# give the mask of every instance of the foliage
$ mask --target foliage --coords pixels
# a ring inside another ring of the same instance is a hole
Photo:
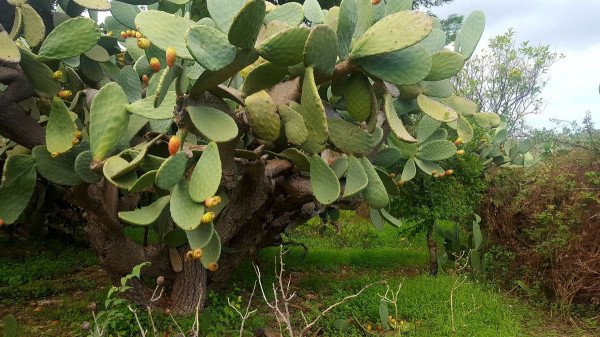
[[[505,117],[510,135],[523,136],[526,129],[525,117],[531,114],[539,114],[544,107],[544,102],[540,95],[548,80],[548,70],[556,61],[560,60],[563,56],[550,51],[550,45],[532,46],[527,40],[517,45],[516,34],[512,28],[505,33],[489,40],[488,48],[468,61],[463,69],[453,81],[454,85],[459,93],[478,103],[483,111],[494,111]]]
[[[584,149],[596,154],[600,154],[600,130],[597,129],[591,117],[591,112],[588,111],[582,122],[561,120],[558,119],[554,120],[556,126],[554,128],[537,130],[532,130],[532,138],[535,143],[539,144],[540,154],[545,157],[548,157],[555,153],[577,149]]]

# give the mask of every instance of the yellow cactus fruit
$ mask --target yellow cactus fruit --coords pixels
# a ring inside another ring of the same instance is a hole
[[[201,218],[201,223],[205,223],[203,224],[209,223],[213,221],[215,217],[215,213],[213,212],[206,212]]]
[[[195,249],[192,253],[192,257],[197,260],[201,258],[203,254],[202,250],[199,248],[197,249]]]
[[[167,66],[169,67],[173,67],[175,63],[177,56],[177,54],[175,48],[171,47],[168,47],[166,50],[166,58]]]
[[[186,261],[190,261],[194,259],[193,256],[193,250],[192,252],[191,250],[187,252],[185,258]]]
[[[208,208],[210,208],[214,207],[219,204],[222,200],[220,196],[214,196],[208,198],[204,201],[204,205]]]
[[[218,269],[218,264],[214,262],[209,264],[207,269],[212,272],[216,272]]]
[[[52,158],[56,158],[60,156],[60,153],[58,152],[52,152],[51,155]]]
[[[122,37],[120,38],[126,39],[128,36],[126,31],[121,31],[120,36]]]
[[[456,155],[461,156],[465,154],[465,150],[461,150],[463,149],[456,151]]]
[[[150,41],[146,38],[140,37],[142,38],[138,38],[137,42],[137,46],[141,49],[146,49],[150,47]]]
[[[61,79],[63,74],[62,71],[58,70],[53,73],[53,79],[58,80],[60,80]]]
[[[149,62],[150,66],[154,72],[156,72],[160,71],[161,65],[160,66],[160,62],[156,57],[152,57]]]
[[[81,131],[76,131],[75,133],[75,137],[80,140],[82,139],[82,135]]]
[[[72,144],[74,145],[78,145],[80,143],[80,139],[76,138],[73,138],[72,140]]]
[[[142,34],[138,31],[135,32],[135,37],[139,39],[140,38],[142,37]]]
[[[106,35],[112,37],[114,35],[113,31],[108,31]]]
[[[131,37],[133,33],[133,31],[131,30],[127,30],[126,32],[126,36],[129,37]]]

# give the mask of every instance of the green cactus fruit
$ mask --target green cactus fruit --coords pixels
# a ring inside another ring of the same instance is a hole
[[[188,189],[188,183],[185,179],[181,179],[175,186],[171,193],[170,212],[174,222],[182,229],[190,232],[200,225],[201,221],[200,220],[205,211],[204,206],[201,204],[193,201],[190,196]]]
[[[357,155],[361,156],[367,154],[371,151],[373,143],[372,139],[372,135],[365,130],[357,126],[350,122],[340,119],[328,119],[329,139],[333,145],[341,151],[349,155]]]
[[[104,163],[103,168],[103,174],[106,179],[114,185],[120,188],[128,189],[135,183],[137,179],[137,175],[135,171],[130,171],[123,175],[117,178],[113,178],[118,172],[123,170],[128,167],[129,163],[124,159],[118,156],[112,156],[107,159]]]
[[[238,134],[238,128],[234,119],[226,113],[220,110],[207,106],[193,106],[189,105],[187,108],[188,114],[196,129],[213,142],[226,142],[234,139]]]
[[[58,97],[54,97],[52,103],[51,109],[47,123],[45,139],[47,148],[49,152],[64,153],[74,146],[73,140],[76,139],[77,127],[68,109],[62,100]]]
[[[104,86],[97,92],[92,101],[90,109],[90,123],[89,128],[91,148],[94,160],[98,161],[101,160],[115,148],[120,138],[127,130],[129,116],[127,112],[127,106],[129,103],[127,96],[121,87],[116,83],[112,82]]]
[[[481,11],[473,11],[463,22],[462,28],[457,32],[455,43],[455,51],[459,52],[463,55],[465,60],[468,60],[473,54],[485,28],[485,14]]]
[[[174,109],[176,102],[176,93],[173,91],[169,91],[165,96],[163,102],[158,108],[154,108],[155,96],[153,95],[137,101],[126,106],[127,111],[133,114],[153,120],[162,120],[174,118]]]
[[[170,196],[165,196],[158,199],[151,204],[145,207],[140,208],[132,211],[123,211],[118,213],[119,218],[125,222],[134,225],[146,226],[151,224],[155,222],[161,215],[169,203],[170,201]]]
[[[291,161],[298,170],[308,172],[310,171],[310,163],[308,157],[302,152],[295,148],[289,148],[278,154],[275,154],[276,156]]]
[[[384,109],[388,125],[389,125],[392,132],[397,138],[405,142],[411,143],[415,143],[417,141],[406,129],[402,121],[396,112],[393,104],[393,100],[392,96],[387,92],[384,96]]]
[[[402,153],[397,149],[393,147],[388,147],[380,150],[376,155],[373,160],[373,165],[378,166],[387,167],[395,165],[402,157]]]
[[[26,41],[28,45],[32,48],[38,47],[44,40],[46,31],[44,23],[42,19],[38,13],[28,4],[21,5],[22,23],[23,25],[21,35]]]
[[[196,164],[190,179],[189,192],[192,199],[196,202],[203,202],[206,198],[214,196],[216,194],[221,181],[222,171],[218,148],[216,143],[210,142],[206,147],[202,155]]]
[[[40,175],[51,182],[59,185],[74,186],[81,184],[83,181],[77,174],[74,169],[76,157],[82,152],[88,150],[87,142],[82,142],[80,145],[75,147],[57,158],[52,158],[51,153],[42,145],[37,146],[32,150],[32,154],[35,159],[36,165],[36,169]]]
[[[100,37],[100,32],[95,22],[89,18],[77,17],[68,20],[62,23],[51,31],[43,42],[38,53],[38,57],[41,61],[66,59],[80,55],[94,46],[98,41]]]
[[[20,56],[20,65],[27,78],[38,95],[48,98],[56,96],[61,89],[61,85],[60,82],[53,78],[53,71],[45,64],[39,61],[34,54],[22,48],[19,48]],[[3,53],[5,49],[2,47],[0,53]]]
[[[266,14],[264,21],[267,23],[274,21],[279,21],[287,24],[293,27],[300,25],[304,18],[304,12],[303,7],[300,3],[290,2],[282,5],[278,6],[273,10]]]
[[[401,176],[400,181],[404,182],[409,181],[415,177],[416,173],[416,169],[415,160],[411,158],[411,159],[408,160],[404,166]]]
[[[470,123],[463,115],[459,115],[458,117],[457,124],[457,128],[458,136],[462,138],[463,143],[468,143],[472,140],[474,135],[474,131]]]
[[[174,155],[166,159],[162,164],[158,170],[156,175],[155,182],[156,186],[160,188],[165,190],[169,190],[176,185],[178,181],[182,178],[185,172],[186,167],[188,160],[187,155],[182,150]]]
[[[303,6],[304,14],[307,20],[315,24],[319,24],[324,22],[324,15],[320,5],[317,0],[305,0]]]
[[[450,80],[447,79],[439,81],[425,81],[421,82],[422,89],[422,93],[430,97],[446,98],[455,94],[455,92]]]
[[[315,198],[322,204],[330,204],[338,199],[340,192],[340,183],[335,173],[319,155],[314,154],[309,157],[310,167],[310,181]]]
[[[279,115],[277,113],[277,107],[266,91],[262,90],[247,97],[245,101],[246,105],[246,115],[253,132],[261,139],[270,142],[274,141],[279,137],[281,124]]]
[[[268,89],[278,83],[286,77],[288,73],[287,67],[277,64],[269,62],[265,62],[252,69],[246,78],[243,84],[242,89],[243,94],[247,96],[263,90]]]
[[[440,101],[449,106],[458,113],[465,116],[469,115],[473,115],[477,112],[478,108],[477,104],[471,100],[465,97],[457,96],[451,96],[444,98]]]
[[[430,72],[424,80],[431,81],[436,81],[446,79],[451,77],[455,75],[462,70],[465,61],[461,53],[446,50],[442,50],[433,54],[431,57],[432,59],[432,66]]]
[[[378,168],[375,169],[379,177],[383,184],[388,195],[397,196],[399,196],[399,190],[396,184],[396,183],[390,175],[390,174]]]
[[[338,41],[338,52],[340,59],[344,60],[347,59],[351,49],[351,45],[358,18],[357,11],[357,5],[356,0],[341,0],[340,6],[337,32],[336,33]]]
[[[84,151],[80,153],[76,158],[74,165],[74,169],[76,174],[78,175],[80,179],[86,182],[91,184],[96,183],[100,181],[102,177],[94,172],[90,169],[90,165],[92,161],[92,156],[91,151],[87,150],[89,151]]]
[[[447,39],[446,33],[441,29],[434,28],[428,36],[419,43],[422,47],[426,49],[429,54],[432,55],[441,50],[446,45]]]
[[[362,157],[360,160],[364,170],[367,175],[368,179],[368,183],[364,190],[362,191],[362,195],[365,201],[370,207],[378,209],[386,207],[389,203],[389,197],[385,187],[379,176],[377,172],[370,162],[366,157]]]
[[[140,177],[131,185],[129,186],[128,191],[134,193],[139,193],[143,191],[152,187],[153,187],[156,178],[157,170],[152,170],[147,172],[146,172]]]
[[[201,249],[206,246],[211,241],[214,232],[215,234],[213,222],[207,224],[203,224],[199,226],[193,230],[189,231],[185,231],[190,247],[193,250],[197,249]]]
[[[395,52],[363,58],[358,61],[364,70],[371,75],[382,80],[398,85],[408,85],[415,84],[427,77],[431,70],[432,66],[432,60],[425,48],[419,45],[415,45]]]
[[[231,26],[228,32],[228,38],[230,43],[240,48],[247,49],[253,48],[256,42],[258,35],[263,23],[266,12],[265,0],[248,0],[233,19]]]
[[[319,145],[324,145],[328,138],[328,129],[324,106],[318,93],[314,78],[314,72],[312,67],[307,67],[305,71],[301,97],[301,110],[309,135],[308,139],[313,142]]]
[[[353,156],[348,156],[348,169],[346,173],[346,183],[344,188],[344,192],[341,198],[348,198],[353,196],[359,193],[365,189],[368,183],[368,177],[359,159]]]
[[[500,116],[495,113],[489,112],[481,112],[473,115],[473,118],[476,124],[483,128],[491,128],[499,126],[501,122]]]
[[[111,0],[111,7],[110,11],[112,15],[119,23],[123,25],[129,29],[135,29],[136,25],[135,21],[136,17],[140,11],[139,7],[131,4],[126,3],[122,1]],[[162,22],[160,23],[169,24],[166,22]]]
[[[347,112],[355,120],[361,122],[367,120],[371,114],[372,108],[372,102],[371,95],[372,87],[367,77],[361,73],[354,73],[347,82],[345,92]]]
[[[180,65],[176,64],[175,65],[166,69],[161,75],[154,97],[153,108],[159,108],[163,101],[169,92],[171,86],[174,81],[183,74],[183,69]],[[173,108],[172,104],[170,107]]]
[[[457,120],[458,115],[453,109],[446,105],[430,98],[422,94],[417,97],[417,103],[422,111],[428,116],[435,120],[446,123],[452,122]]]
[[[304,49],[304,67],[312,67],[317,74],[321,74],[329,77],[329,76],[333,75],[338,53],[337,48],[337,37],[335,31],[330,27],[321,23],[311,30],[306,41]]]
[[[409,47],[417,43],[426,37],[432,31],[432,20],[426,13],[414,11],[405,11],[389,15],[374,24],[361,36],[356,41],[353,46],[350,56],[351,59],[359,59],[363,57],[388,53]]]
[[[299,145],[303,144],[307,140],[308,136],[308,131],[305,124],[304,120],[301,114],[292,108],[285,105],[279,105],[277,108],[282,121],[287,141],[292,144]]]
[[[237,50],[235,46],[231,44],[227,41],[227,36],[222,32],[212,27],[201,25],[196,25],[188,30],[185,36],[185,41],[187,48],[196,61],[203,67],[211,71],[216,71],[221,69],[228,65],[235,59]]]
[[[452,157],[456,153],[457,149],[455,145],[451,142],[446,140],[434,140],[420,147],[417,153],[417,157],[423,160],[436,161],[443,160]]]
[[[31,155],[17,154],[8,157],[5,162],[0,187],[0,200],[3,200],[0,204],[0,218],[6,224],[11,224],[17,220],[28,204],[36,184],[37,175],[34,166],[34,159]]]
[[[203,254],[200,261],[205,268],[209,268],[209,265],[216,263],[219,259],[221,254],[221,243],[220,238],[216,230],[213,229],[213,233],[210,239],[206,245],[202,247]]]
[[[433,119],[426,115],[424,115],[419,122],[417,130],[417,139],[419,143],[421,143],[428,139],[436,130],[438,130],[442,123]]]
[[[229,64],[223,68],[217,71],[204,71],[195,82],[191,90],[190,95],[192,97],[198,97],[206,91],[216,87],[226,80],[230,78],[249,65],[254,63],[258,58],[258,53],[254,50],[238,50],[235,59]]]
[[[435,172],[439,173],[444,172],[443,168],[437,164],[433,162],[426,160],[422,160],[418,158],[414,158],[414,160],[417,165],[424,173],[428,175],[432,175]]]
[[[348,160],[346,156],[341,156],[333,161],[330,165],[335,174],[338,179],[342,178],[345,174],[348,168]]]
[[[310,32],[309,28],[303,27],[290,27],[271,36],[262,41],[258,48],[260,56],[269,61],[280,65],[291,66],[302,62],[304,58],[304,50],[305,44]]]
[[[140,32],[150,40],[153,46],[155,46],[164,53],[170,47],[175,48],[178,57],[188,60],[194,59],[186,46],[185,36],[189,28],[196,25],[195,22],[183,17],[155,10],[150,10],[139,13],[135,18],[135,25]]]
[[[119,75],[116,82],[119,84],[126,94],[130,103],[134,103],[142,98],[142,88],[138,73],[130,66],[126,66],[121,69]]]

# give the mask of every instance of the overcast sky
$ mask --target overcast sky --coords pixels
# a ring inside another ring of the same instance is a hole
[[[590,111],[597,127],[600,127],[600,96],[599,92],[600,76],[600,0],[454,0],[454,2],[431,10],[442,19],[453,13],[467,15],[474,10],[483,10],[486,14],[486,29],[479,46],[485,46],[491,37],[504,33],[511,27],[515,29],[517,41],[529,40],[534,45],[550,45],[552,51],[564,54],[565,58],[558,61],[549,71],[550,79],[542,94],[547,104],[543,113],[529,117],[528,122],[533,127],[550,127],[554,125],[548,119],[555,118],[581,121],[586,111]]]

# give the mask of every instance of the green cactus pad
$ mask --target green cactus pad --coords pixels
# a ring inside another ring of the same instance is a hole
[[[90,109],[90,123],[89,128],[91,148],[94,160],[101,160],[115,148],[120,138],[127,130],[129,116],[126,108],[129,103],[128,99],[124,91],[118,84],[113,82],[106,85],[100,89],[94,97]]]
[[[109,1],[107,0],[73,0],[75,3],[84,8],[97,11],[108,11],[111,9],[111,5]]]
[[[170,247],[174,247],[174,248],[182,246],[188,242],[187,236],[185,231],[181,229],[177,228],[175,228],[167,233],[164,238],[164,242]]]
[[[261,57],[276,64],[290,66],[297,64],[303,61],[305,44],[310,32],[309,28],[303,27],[292,27],[281,31],[265,39],[258,47],[258,51]]]
[[[320,97],[318,93],[314,78],[313,67],[308,67],[305,71],[301,97],[301,111],[307,128],[309,133],[309,140],[320,145],[325,144],[328,138],[328,132],[325,110]]]
[[[308,157],[303,153],[299,150],[295,148],[289,148],[280,153],[275,155],[281,158],[288,160],[292,163],[301,171],[310,172],[310,163]]]
[[[358,155],[360,156],[365,155],[371,151],[372,147],[372,135],[365,130],[357,126],[350,122],[340,119],[328,119],[329,139],[333,145],[341,151],[349,155]]]
[[[330,8],[330,9],[326,11],[324,9],[325,17],[324,24],[325,24],[333,29],[336,33],[337,35],[337,30],[339,15],[339,6],[335,6]]]
[[[446,50],[441,51],[437,52],[431,56],[432,62],[432,66],[430,72],[424,80],[431,81],[436,81],[445,79],[453,76],[457,74],[463,68],[465,59],[464,61],[463,55],[459,53]]]
[[[409,159],[413,157],[416,153],[418,149],[418,147],[417,143],[409,143],[402,141],[397,138],[392,134],[391,133],[388,137],[388,144],[393,147],[397,149],[401,152],[402,158],[407,159]]]
[[[271,88],[273,86],[283,80],[288,73],[287,67],[277,64],[269,62],[265,62],[252,69],[246,78],[242,87],[242,92],[246,95],[251,95],[259,91]]]
[[[137,101],[131,104],[127,105],[126,109],[131,113],[146,118],[153,120],[157,120],[170,119],[174,117],[174,111],[176,100],[176,93],[173,91],[169,91],[165,96],[164,100],[159,108],[154,108],[155,95],[153,95]]]
[[[254,133],[261,139],[270,142],[274,141],[279,137],[281,124],[279,115],[277,113],[277,107],[267,92],[263,90],[249,96],[245,99],[246,107],[246,115]]]
[[[202,224],[193,230],[191,231],[185,231],[190,247],[193,250],[205,247],[210,241],[214,233],[216,233],[212,222],[207,224]]]
[[[216,143],[210,142],[206,147],[202,155],[196,164],[196,165],[190,179],[189,192],[192,199],[197,202],[202,202],[206,199],[215,195],[216,194],[221,181],[222,171],[218,148]]]
[[[110,11],[112,15],[118,22],[127,27],[131,29],[136,29],[135,21],[136,17],[141,10],[136,6],[121,1],[111,0],[111,7]],[[159,22],[155,23],[159,25]]]
[[[285,105],[279,105],[278,110],[285,132],[286,137],[288,142],[296,145],[300,145],[305,142],[308,138],[308,131],[305,124],[304,120],[301,114],[292,108]]]
[[[447,35],[444,31],[440,29],[434,28],[430,34],[426,38],[422,40],[419,44],[426,49],[429,54],[433,54],[441,50],[446,44]]]
[[[293,27],[297,26],[303,21],[304,17],[304,10],[302,5],[298,3],[294,2],[290,2],[279,6],[270,12],[266,14],[264,21],[268,23],[272,21],[279,21],[287,24]]]
[[[389,196],[390,195],[395,196],[399,196],[399,190],[395,182],[390,175],[386,172],[376,167],[376,171],[386,190]]]
[[[324,15],[318,0],[305,0],[303,6],[304,15],[306,19],[314,23],[319,24],[324,22]]]
[[[145,190],[150,188],[154,185],[155,179],[157,172],[157,170],[152,170],[145,173],[140,177],[128,188],[129,192],[135,193],[139,193]]]
[[[245,49],[250,49],[254,47],[266,13],[266,6],[264,0],[248,0],[234,18],[228,33],[229,42],[235,46]]]
[[[340,183],[335,173],[319,155],[314,154],[309,157],[310,167],[310,181],[313,193],[318,201],[323,204],[329,204],[337,200],[340,194]]]
[[[135,183],[137,179],[137,175],[135,171],[130,171],[123,175],[117,178],[112,178],[120,171],[124,170],[129,166],[129,162],[122,158],[118,156],[112,156],[107,159],[104,163],[103,168],[103,174],[106,179],[114,185],[120,188],[127,189]]]
[[[227,36],[222,32],[212,27],[202,25],[198,25],[189,29],[185,37],[185,41],[187,48],[196,61],[203,67],[211,71],[216,71],[222,69],[234,60],[237,52],[236,47],[230,44],[227,40]]]
[[[370,0],[357,0],[357,8],[358,14],[357,23],[353,34],[354,38],[358,38],[364,34],[373,24],[375,21],[373,6]]]
[[[188,114],[192,122],[198,131],[202,133],[206,137],[212,141],[217,142],[226,142],[235,138],[238,134],[238,128],[234,119],[226,113],[220,110],[207,106],[187,106]]]
[[[420,146],[422,146],[426,144],[427,143],[437,140],[446,140],[448,137],[448,132],[444,129],[439,129],[434,132],[433,132],[430,137],[429,137],[423,141],[419,140]]]
[[[34,168],[34,159],[31,155],[18,154],[9,157],[5,160],[0,189],[0,200],[3,200],[0,204],[0,218],[6,224],[11,224],[17,220],[28,204],[36,184],[36,172]]]
[[[156,175],[155,182],[156,186],[164,190],[168,190],[175,186],[178,182],[184,175],[188,159],[185,152],[181,151],[170,157],[164,161],[158,170]]]
[[[367,120],[371,114],[372,106],[371,90],[371,85],[367,77],[361,73],[357,73],[352,75],[347,83],[345,92],[347,112],[355,120],[359,122]]]
[[[14,13],[14,19],[12,28],[8,35],[12,40],[16,40],[20,35],[22,29],[23,23],[23,19],[21,7],[16,7]]]
[[[149,39],[152,44],[164,52],[170,47],[174,48],[178,57],[192,61],[193,58],[186,46],[185,36],[188,29],[197,24],[195,22],[183,17],[155,10],[149,10],[139,13],[135,18],[135,27],[145,36]]]
[[[76,158],[74,165],[74,169],[79,178],[85,182],[92,184],[101,181],[102,177],[91,170],[90,165],[92,161],[92,154],[90,150],[84,151],[80,153]]]
[[[406,129],[402,121],[396,112],[392,101],[393,99],[390,94],[384,94],[384,109],[388,125],[389,125],[394,135],[399,139],[405,142],[412,143],[416,142],[416,140]]]
[[[54,97],[51,108],[47,124],[45,138],[48,151],[52,153],[54,152],[63,153],[67,151],[73,147],[73,140],[76,136],[77,128],[68,109],[62,100],[58,97]]]
[[[417,157],[423,160],[436,161],[443,160],[452,157],[456,153],[457,149],[455,145],[451,142],[446,140],[436,140],[429,142],[420,147],[417,153]]]
[[[446,105],[436,101],[422,94],[417,97],[417,103],[422,111],[427,115],[433,119],[442,122],[447,123],[452,122],[457,120],[458,115],[453,109]]]
[[[346,156],[342,156],[334,160],[330,165],[335,174],[338,179],[342,178],[346,173],[348,168],[348,160]]]
[[[56,96],[61,89],[61,83],[53,78],[53,71],[45,64],[37,60],[36,56],[27,50],[20,48],[20,65],[27,78],[38,95],[49,98]]]
[[[432,20],[426,13],[414,11],[405,11],[389,15],[376,23],[367,30],[354,44],[349,58],[356,59],[364,57],[392,52],[409,47],[417,43],[426,37],[432,31]]]
[[[398,85],[409,85],[418,83],[426,77],[430,73],[432,65],[432,60],[425,48],[419,45],[415,45],[395,52],[370,57],[366,57],[358,61],[364,70],[371,75],[385,81]]]
[[[207,269],[211,263],[216,263],[220,257],[221,253],[221,245],[220,238],[216,230],[213,230],[213,233],[211,237],[209,242],[202,248],[203,254],[200,260],[202,264]]]
[[[450,107],[458,113],[465,116],[469,115],[473,115],[477,112],[478,108],[477,104],[471,100],[465,97],[459,96],[450,96],[445,98],[440,101],[442,102]]]
[[[341,0],[338,20],[338,26],[336,34],[338,41],[338,51],[339,57],[343,60],[347,58],[351,50],[351,45],[358,18],[357,11],[357,5],[356,0]]]
[[[138,225],[145,226],[149,225],[156,221],[161,215],[169,203],[170,201],[170,196],[165,196],[158,199],[151,204],[145,207],[140,208],[132,211],[123,211],[118,213],[119,218],[127,223],[134,225]]]
[[[477,125],[481,126],[483,128],[491,128],[499,126],[501,124],[501,120],[499,116],[497,114],[489,112],[481,112],[473,115],[474,121],[475,121]]]
[[[44,41],[46,29],[43,20],[35,10],[34,8],[27,4],[25,4],[21,6],[22,20],[22,24],[23,24],[21,36],[26,40],[28,45],[32,48],[36,48]]]
[[[241,70],[247,66],[254,63],[258,58],[258,53],[254,50],[238,50],[235,59],[229,64],[223,68],[217,71],[204,71],[196,81],[191,90],[190,96],[197,97],[206,91],[216,87],[229,78],[237,74]]]
[[[385,187],[377,172],[370,162],[366,157],[360,158],[360,160],[364,170],[367,175],[368,179],[368,183],[364,190],[362,191],[362,195],[365,201],[370,207],[378,209],[386,207],[389,203],[389,197]]]
[[[154,97],[153,108],[159,108],[165,99],[168,93],[173,82],[179,77],[183,74],[183,69],[180,65],[176,64],[172,67],[167,67],[162,74],[158,83]]]
[[[92,60],[100,63],[107,62],[109,61],[110,57],[107,51],[102,47],[96,44],[90,49],[88,50],[83,54],[87,57]]]
[[[123,25],[113,17],[109,16],[105,18],[104,25],[107,32],[112,31],[114,35],[118,40],[122,41],[125,40],[120,37],[120,32],[127,31],[129,28]]]
[[[41,176],[50,181],[58,185],[75,186],[84,182],[77,174],[74,169],[75,161],[78,154],[88,149],[81,144],[57,158],[52,158],[45,146],[41,145],[37,146],[32,150],[32,154],[35,159],[36,165],[36,169]]]
[[[416,169],[415,160],[412,158],[408,160],[404,166],[401,176],[401,181],[405,181],[403,182],[409,181],[415,177],[416,173]]]
[[[130,66],[126,66],[121,69],[119,75],[116,82],[119,84],[126,94],[130,103],[134,103],[142,98],[142,93],[141,95],[142,88],[140,79],[138,73]]]
[[[463,22],[462,28],[457,32],[455,43],[455,51],[459,52],[463,55],[465,60],[468,60],[473,54],[485,28],[485,14],[481,11],[473,11]]]
[[[173,189],[171,194],[170,211],[174,222],[182,229],[189,231],[196,229],[201,223],[201,218],[205,211],[204,206],[203,205],[192,200],[188,191],[188,183],[185,179],[181,179]]]
[[[507,129],[499,129],[495,134],[493,139],[492,141],[492,145],[496,145],[498,146],[506,141],[507,137],[508,137],[508,133]]]
[[[353,196],[359,193],[367,187],[368,181],[368,177],[359,159],[353,156],[348,156],[348,170],[346,174],[346,183],[344,188],[344,192],[341,198],[348,198]]]
[[[100,38],[100,32],[95,22],[89,18],[77,17],[65,21],[51,31],[46,38],[39,49],[38,56],[41,61],[52,60],[60,60],[69,58],[80,55],[94,46]]]
[[[393,147],[388,147],[380,150],[373,159],[373,165],[378,166],[387,167],[395,165],[401,158],[403,158],[402,154],[397,148]]]
[[[305,44],[304,53],[304,66],[313,68],[316,73],[328,76],[332,76],[334,70],[338,54],[337,47],[337,39],[336,32],[330,27],[320,23],[311,30]]]
[[[441,122],[433,119],[426,115],[424,115],[419,122],[417,129],[417,137],[418,141],[422,143],[430,137],[435,131],[439,129]]]
[[[412,10],[413,6],[413,0],[388,0],[386,1],[385,10],[385,15],[393,14],[394,13],[404,11]]]
[[[455,94],[453,87],[451,83],[448,79],[438,81],[425,81],[421,82],[422,89],[422,93],[428,96],[432,97],[445,98]]]
[[[468,143],[472,140],[474,135],[474,131],[470,123],[463,115],[459,115],[458,117],[457,124],[457,128],[458,136],[462,138],[463,143]]]
[[[210,16],[220,30],[227,34],[237,14],[244,5],[246,1],[244,0],[206,0],[207,8]]]
[[[521,142],[518,146],[518,153],[522,154],[526,154],[532,148],[533,144],[532,140],[530,139],[526,139],[522,141]]]
[[[418,167],[425,173],[429,175],[432,175],[434,171],[438,174],[444,172],[443,168],[441,167],[437,164],[433,162],[416,158],[414,158],[414,160]]]

